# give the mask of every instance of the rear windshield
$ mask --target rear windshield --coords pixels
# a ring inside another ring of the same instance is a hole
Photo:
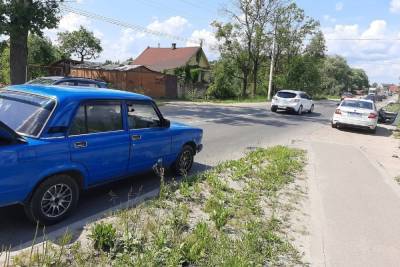
[[[295,98],[296,96],[296,94],[295,93],[287,92],[278,92],[277,95],[278,97],[283,98]]]
[[[0,91],[0,120],[16,132],[20,133],[20,134],[37,137],[45,124],[55,106],[55,101],[49,98],[17,92],[7,91]]]
[[[346,107],[356,108],[367,109],[373,110],[373,103],[365,101],[348,100],[344,100],[341,105],[341,106]]]

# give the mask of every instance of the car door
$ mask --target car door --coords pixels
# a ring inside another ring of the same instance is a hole
[[[171,153],[171,149],[172,137],[170,128],[162,126],[162,117],[155,105],[150,101],[131,101],[126,103],[127,105],[127,118],[129,131],[131,142],[131,152],[129,166],[129,173],[135,173],[149,170],[160,160],[165,161],[166,157]]]
[[[88,170],[89,176],[89,184],[94,184],[124,176],[127,174],[129,160],[130,146],[129,132],[124,129],[123,112],[123,105],[121,101],[101,101],[92,101],[81,104],[72,122],[69,132],[69,143],[72,161],[82,164]]]
[[[303,106],[303,110],[309,110],[311,107],[310,101],[308,96],[304,93],[302,93],[300,94],[301,100],[301,102]]]

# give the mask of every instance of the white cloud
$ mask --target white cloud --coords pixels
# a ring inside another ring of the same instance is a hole
[[[390,5],[390,12],[395,13],[400,13],[400,0],[391,0]]]
[[[326,14],[326,15],[323,16],[323,19],[328,22],[333,23],[337,22],[336,21],[336,18],[332,17],[331,16]]]
[[[386,21],[382,20],[375,20],[370,23],[367,29],[361,29],[359,25],[336,25],[333,27],[324,28],[323,31],[327,40],[328,54],[337,54],[346,57],[351,65],[357,67],[361,67],[365,69],[373,81],[397,81],[400,71],[400,65],[391,63],[400,62],[400,43],[390,40],[399,37],[400,33],[395,32],[391,32],[388,28]],[[378,40],[369,40],[371,39],[380,39]]]
[[[87,17],[83,16],[71,12],[66,14],[66,15],[62,17],[59,23],[58,30],[61,31],[73,31],[79,29],[80,26],[88,27],[91,23],[91,22]]]
[[[147,29],[154,31],[165,33],[172,35],[178,35],[182,34],[183,31],[190,26],[187,19],[184,18],[180,16],[173,16],[175,17],[171,17],[164,21],[160,21],[157,19],[155,20],[147,26]]]
[[[335,7],[336,11],[342,11],[344,7],[344,6],[343,2],[337,2]]]
[[[197,30],[193,31],[191,35],[190,40],[186,42],[186,46],[199,46],[202,40],[203,42],[203,48],[206,54],[209,59],[215,59],[219,56],[218,49],[218,42],[216,38],[215,37],[215,33],[211,31],[204,29],[200,29],[202,30]]]

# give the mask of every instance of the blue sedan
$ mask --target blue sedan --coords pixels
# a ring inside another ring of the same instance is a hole
[[[18,203],[24,205],[27,216],[31,221],[47,225],[59,222],[71,213],[77,205],[80,191],[95,186],[150,170],[158,162],[162,161],[164,166],[172,167],[179,175],[188,173],[192,166],[195,154],[202,150],[202,129],[192,127],[165,119],[152,99],[143,95],[107,89],[100,89],[31,85],[10,86],[0,91],[0,207]]]

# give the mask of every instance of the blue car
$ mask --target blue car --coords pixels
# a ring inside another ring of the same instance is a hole
[[[186,174],[191,169],[195,154],[202,150],[202,129],[192,127],[165,119],[152,99],[142,95],[115,90],[33,85],[18,85],[0,90],[0,207],[18,203],[23,204],[28,218],[32,221],[47,225],[59,222],[71,213],[77,205],[80,191],[112,181],[150,170],[158,162],[162,161],[164,166],[171,167],[179,174]]]

